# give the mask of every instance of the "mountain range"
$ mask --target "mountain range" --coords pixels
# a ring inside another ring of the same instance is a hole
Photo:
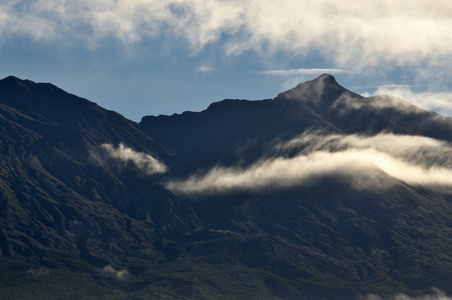
[[[0,293],[2,299],[296,299],[365,299],[369,297],[391,297],[402,293],[413,297],[433,292],[452,295],[452,119],[414,106],[403,100],[389,96],[363,97],[339,85],[333,76],[325,74],[269,99],[257,101],[227,99],[210,105],[206,110],[165,116],[144,116],[139,124],[87,100],[68,93],[51,84],[34,82],[10,76],[0,81]]]

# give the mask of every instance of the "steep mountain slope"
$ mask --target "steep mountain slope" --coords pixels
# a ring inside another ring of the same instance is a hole
[[[234,299],[238,298],[293,299],[351,299],[370,293],[392,295],[401,292],[414,295],[428,292],[435,286],[451,294],[452,262],[452,185],[446,178],[451,168],[452,120],[413,106],[399,99],[388,97],[362,97],[340,86],[331,75],[323,75],[266,101],[226,100],[212,104],[203,112],[168,116],[146,117],[138,124],[88,101],[69,94],[50,84],[39,84],[10,77],[0,81],[0,293],[5,299],[32,298],[50,298],[115,298]],[[401,175],[400,168],[410,170]],[[55,286],[66,287],[55,292]]]
[[[387,131],[402,134],[414,134],[436,138],[450,140],[452,136],[451,127],[452,123],[451,119],[417,107],[403,100],[386,95],[370,97],[366,98],[356,94],[340,86],[332,76],[325,74],[314,80],[300,84],[294,88],[278,95],[274,100],[281,101],[292,101],[297,103],[304,109],[330,122],[341,131],[349,133],[363,133],[374,134],[383,131]]]
[[[67,93],[49,84],[39,84],[10,77],[0,82],[0,140],[2,175],[0,179],[1,199],[1,250],[3,255],[10,256],[20,255],[45,259],[50,250],[80,257],[99,267],[114,262],[121,262],[140,247],[155,247],[158,235],[153,231],[171,227],[169,219],[172,214],[171,210],[183,205],[162,187],[154,183],[131,163],[126,171],[120,170],[123,163],[108,157],[102,150],[101,144],[108,143],[115,145],[122,143],[138,150],[153,153],[159,149],[148,136],[141,131],[137,125],[116,113],[104,110],[95,104]],[[174,219],[175,227],[184,228],[183,214]]]
[[[209,230],[235,234],[254,246],[253,251],[245,247],[251,254],[240,256],[239,261],[247,265],[264,268],[284,278],[298,278],[290,283],[277,283],[276,293],[317,290],[302,282],[321,282],[332,287],[342,286],[355,291],[364,285],[368,288],[409,291],[435,285],[452,292],[449,287],[451,257],[446,254],[451,246],[451,195],[447,187],[410,185],[372,166],[359,169],[359,174],[349,177],[341,172],[322,176],[307,186],[299,187],[279,182],[292,179],[271,180],[254,188],[261,177],[266,177],[278,160],[294,157],[316,144],[319,135],[340,139],[384,136],[396,141],[398,135],[420,136],[450,141],[452,132],[452,120],[414,106],[400,99],[384,96],[366,98],[349,91],[338,84],[331,75],[322,75],[317,79],[304,83],[269,100],[256,101],[238,100],[226,100],[210,105],[208,109],[200,113],[186,112],[180,115],[151,117],[144,117],[140,123],[161,145],[174,152],[172,175],[184,178],[192,175],[182,188],[173,190],[184,193],[184,187],[192,200],[198,215]],[[196,245],[210,257],[220,251],[226,257],[239,254],[227,247],[221,249],[211,246],[211,239]],[[308,141],[281,153],[276,150],[301,138]],[[322,150],[334,153],[349,145],[324,144]],[[363,181],[368,188],[356,188],[356,181]],[[282,170],[273,177],[286,178]],[[217,185],[217,187],[203,189],[196,186]],[[438,160],[448,160],[450,151]],[[350,169],[356,168],[353,163],[343,166]],[[409,151],[403,151],[405,156],[410,156]],[[310,172],[300,167],[299,172]],[[288,159],[285,168],[291,168]]]
[[[375,134],[381,132],[390,132],[398,134],[420,135],[448,141],[452,140],[452,120],[448,118],[412,105],[402,100],[388,96],[381,96],[365,98],[350,91],[339,85],[333,76],[325,74],[314,80],[303,83],[292,89],[279,94],[276,98],[258,101],[238,100],[224,100],[210,105],[206,110],[199,113],[187,112],[170,116],[147,116],[139,123],[157,142],[168,150],[174,152],[172,172],[186,175],[196,170],[217,164],[231,165],[240,160],[247,164],[263,154],[263,145],[270,146],[293,138],[308,130],[318,130],[329,133],[346,133]]]

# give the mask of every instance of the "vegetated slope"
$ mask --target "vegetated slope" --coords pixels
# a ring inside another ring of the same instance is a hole
[[[0,81],[0,157],[2,168],[0,180],[0,239],[3,273],[0,288],[16,299],[17,295],[44,298],[48,288],[65,281],[66,289],[53,297],[76,298],[87,296],[102,298],[216,298],[349,299],[361,294],[425,293],[435,286],[450,293],[452,216],[451,197],[447,188],[435,189],[409,184],[373,167],[371,175],[364,173],[361,180],[380,183],[379,189],[357,189],[347,176],[332,174],[321,175],[309,185],[274,186],[270,184],[261,189],[239,188],[216,192],[188,194],[171,192],[164,187],[170,180],[182,180],[199,171],[205,173],[215,167],[247,168],[266,158],[293,157],[306,146],[282,153],[272,151],[299,136],[312,133],[345,135],[358,133],[369,137],[382,132],[426,136],[450,142],[452,128],[451,120],[390,97],[364,98],[341,87],[332,76],[324,75],[278,95],[275,99],[258,101],[226,100],[211,105],[203,112],[145,118],[137,124],[84,99],[69,94],[50,84],[39,84],[10,77]],[[109,156],[102,145],[109,144],[115,147],[121,143],[134,151],[128,153],[151,155],[169,166],[167,173],[151,174],[129,159]]]
[[[1,251],[4,256],[15,256],[34,257],[43,261],[54,252],[81,258],[99,268],[114,262],[120,263],[138,249],[157,247],[159,235],[187,227],[183,220],[190,212],[181,213],[171,219],[174,210],[185,210],[186,205],[178,200],[161,186],[154,183],[132,163],[120,162],[108,157],[102,150],[101,145],[107,143],[117,146],[120,142],[136,150],[156,155],[159,150],[150,137],[143,133],[136,124],[113,112],[105,110],[93,103],[69,94],[50,84],[38,84],[9,77],[0,82],[0,155],[2,174],[0,179],[1,201]],[[191,225],[194,221],[191,216],[186,221]]]

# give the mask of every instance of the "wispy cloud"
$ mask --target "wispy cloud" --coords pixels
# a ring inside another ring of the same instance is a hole
[[[374,294],[370,294],[366,296],[362,296],[357,299],[360,300],[452,300],[452,297],[447,296],[444,292],[438,289],[434,288],[433,289],[433,293],[426,295],[422,295],[413,297],[403,294],[398,294],[394,296],[388,297],[384,297]]]
[[[403,99],[411,103],[420,107],[440,113],[445,115],[452,116],[452,92],[417,92],[413,91],[412,87],[408,85],[386,85],[378,88],[373,94],[380,95],[389,95]]]
[[[290,69],[288,70],[272,70],[257,72],[258,74],[269,75],[284,76],[305,75],[319,75],[324,73],[333,74],[344,73],[347,71],[340,69]]]
[[[146,174],[148,175],[161,173],[165,173],[168,169],[166,165],[162,162],[161,162],[156,158],[149,154],[137,152],[121,143],[116,149],[112,144],[105,144],[101,145],[101,147],[109,157],[115,159],[123,164],[124,167],[127,163],[132,163]]]
[[[201,65],[203,66],[199,66],[197,70],[198,72],[203,73],[209,73],[213,71],[213,67],[206,65]]]
[[[444,67],[452,53],[451,17],[452,4],[441,0],[398,2],[387,0],[376,2],[320,0],[316,1],[295,1],[285,0],[276,2],[270,0],[232,1],[212,0],[144,0],[138,1],[116,0],[89,0],[72,1],[40,0],[34,1],[17,0],[0,2],[0,36],[4,40],[18,35],[31,37],[37,41],[80,39],[95,43],[105,38],[112,37],[127,44],[131,44],[158,36],[185,40],[193,51],[200,51],[210,44],[220,43],[227,54],[233,55],[250,50],[264,52],[282,51],[300,56],[313,52],[329,58],[339,66],[351,66],[358,68],[377,66],[383,62],[389,62],[398,65],[409,65],[425,62]]]
[[[125,280],[130,277],[130,274],[126,269],[116,270],[113,266],[109,265],[100,270],[99,273],[100,274],[104,276],[113,278],[119,281]]]
[[[247,168],[217,166],[203,173],[195,174],[184,180],[174,180],[166,183],[167,188],[177,193],[193,194],[202,193],[218,193],[236,190],[247,190],[264,189],[269,186],[273,188],[279,188],[310,185],[326,175],[333,175],[345,180],[353,187],[357,189],[372,189],[386,187],[385,174],[414,185],[452,185],[452,147],[445,142],[418,136],[401,136],[389,134],[381,134],[376,136],[340,135],[324,135],[317,133],[307,133],[287,143],[279,145],[272,150],[277,156],[263,158]],[[295,151],[299,154],[293,156],[286,155]]]
[[[41,268],[35,269],[29,269],[27,273],[37,277],[44,277],[49,275],[50,274],[50,270],[42,267]]]

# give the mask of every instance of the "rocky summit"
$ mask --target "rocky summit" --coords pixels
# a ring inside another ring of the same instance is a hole
[[[391,297],[402,294],[414,297],[435,293],[452,295],[452,119],[414,106],[403,100],[388,96],[363,97],[339,85],[333,76],[325,74],[269,99],[254,101],[228,99],[211,104],[205,111],[162,116],[145,116],[137,123],[51,85],[10,77],[0,80],[0,299],[365,299],[369,297]]]

